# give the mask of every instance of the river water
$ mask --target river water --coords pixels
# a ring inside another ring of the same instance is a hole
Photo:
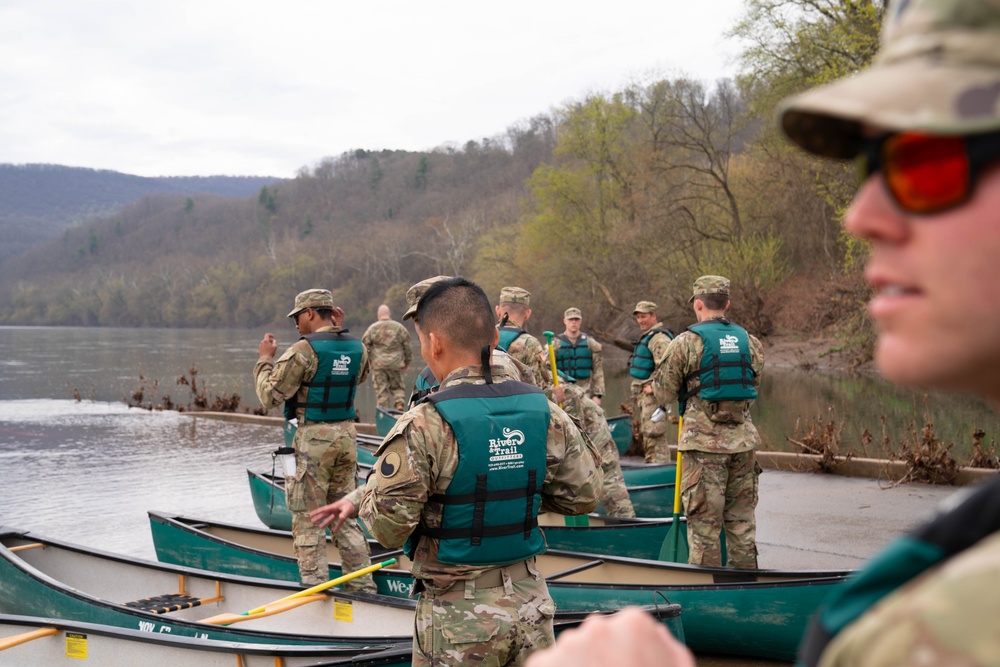
[[[128,408],[122,400],[144,385],[144,401],[160,402],[166,394],[179,405],[191,402],[190,390],[175,381],[194,367],[209,396],[239,394],[244,405],[256,407],[251,373],[262,331],[0,327],[0,523],[77,543],[136,556],[154,558],[146,511],[154,509],[253,525],[258,523],[250,498],[245,469],[270,469],[272,452],[282,435],[275,427],[196,419],[179,412]],[[768,374],[754,415],[768,449],[788,449],[785,436],[794,434],[795,425],[833,406],[845,440],[855,446],[864,427],[879,435],[880,415],[887,414],[891,429],[904,432],[906,422],[921,424],[927,414],[946,439],[965,440],[974,426],[987,430],[987,442],[1000,431],[993,411],[976,401],[897,391],[877,379],[774,370]],[[612,350],[607,357],[608,391],[604,405],[612,415],[626,396],[625,357]],[[374,393],[363,384],[357,403],[363,420],[372,420]],[[278,332],[280,350],[295,340],[293,328]],[[408,371],[411,383],[420,363]]]

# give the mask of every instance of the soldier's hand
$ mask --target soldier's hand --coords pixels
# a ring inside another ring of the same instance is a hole
[[[672,636],[665,626],[648,614],[636,608],[628,608],[609,616],[594,614],[588,617],[579,627],[562,632],[554,645],[531,655],[526,662],[526,667],[605,667],[610,664],[619,667],[695,667],[695,659],[689,650]]]
[[[642,392],[645,394],[652,394],[653,390],[652,383],[647,383],[642,386]]]
[[[275,336],[270,333],[266,333],[263,338],[258,347],[258,356],[268,356],[273,357],[277,349],[277,342]]]
[[[310,519],[312,523],[320,528],[330,526],[331,533],[336,533],[347,519],[356,517],[357,513],[357,508],[351,501],[346,498],[343,498],[333,503],[316,509],[310,512]]]
[[[596,404],[600,406],[601,404],[601,397],[599,396],[596,396],[592,397],[592,399]]]
[[[552,391],[554,399],[554,402],[560,405],[564,402],[565,398],[565,385],[556,385],[552,387]]]

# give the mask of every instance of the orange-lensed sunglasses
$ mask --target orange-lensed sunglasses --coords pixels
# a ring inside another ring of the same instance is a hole
[[[859,173],[864,179],[878,171],[882,172],[890,194],[903,210],[919,214],[930,214],[960,205],[970,198],[976,178],[984,166],[1000,159],[1000,132],[974,135],[936,135],[914,132],[901,132],[863,141],[858,158]]]

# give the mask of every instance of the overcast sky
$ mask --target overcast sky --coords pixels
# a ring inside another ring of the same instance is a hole
[[[596,91],[613,91],[634,80],[683,74],[709,82],[736,73],[737,45],[722,36],[741,14],[742,0],[568,0],[440,1],[236,0],[0,0],[0,162],[61,164],[145,175],[263,175],[292,178],[297,170],[354,148],[424,150],[494,136],[515,123]]]

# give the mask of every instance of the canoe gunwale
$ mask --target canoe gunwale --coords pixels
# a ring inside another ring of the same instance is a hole
[[[295,645],[278,643],[272,644],[252,644],[244,642],[197,638],[167,633],[155,633],[123,627],[66,619],[0,613],[0,625],[22,626],[26,628],[53,627],[59,632],[79,632],[146,643],[227,653],[231,652],[243,654],[290,657],[331,657],[330,652],[343,652],[345,658],[353,657],[354,646],[347,649],[342,645],[301,644]],[[385,642],[372,647],[373,652],[400,650],[412,651],[409,642]]]

